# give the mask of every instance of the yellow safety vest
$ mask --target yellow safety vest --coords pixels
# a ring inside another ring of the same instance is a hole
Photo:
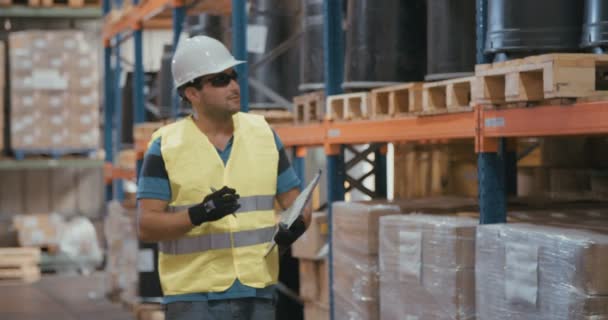
[[[211,192],[211,188],[219,189],[225,185],[238,190],[240,207],[235,216],[229,215],[217,221],[205,223],[193,229],[179,240],[159,242],[159,272],[164,295],[170,295],[205,292],[221,292],[227,290],[237,278],[243,284],[256,288],[263,288],[276,283],[278,275],[278,254],[276,249],[266,257],[263,257],[273,236],[276,224],[273,205],[277,182],[278,153],[272,131],[262,116],[238,113],[233,116],[235,132],[230,157],[225,166],[215,147],[189,117],[159,129],[152,138],[161,137],[161,150],[170,182],[171,194],[170,211],[177,212],[199,203]]]

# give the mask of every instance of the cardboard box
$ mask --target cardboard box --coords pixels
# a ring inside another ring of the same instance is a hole
[[[300,259],[299,264],[300,289],[299,293],[301,298],[305,301],[315,301],[318,299],[320,290],[319,287],[319,270],[316,261],[310,260]]]
[[[24,247],[31,246],[57,246],[59,242],[59,237],[65,224],[64,218],[56,214],[34,214],[32,215],[18,215],[14,216],[13,221],[14,226],[17,231],[19,245]]]
[[[380,218],[380,242],[379,265],[380,289],[380,319],[400,319],[405,316],[420,319],[471,319],[475,314],[475,228],[478,220],[461,217],[425,215],[404,215],[400,216],[388,216]]]
[[[592,311],[599,320],[608,315],[603,305],[597,303],[599,296],[605,296],[608,291],[608,277],[605,271],[608,264],[608,235],[582,230],[513,223],[502,225],[486,225],[478,227],[477,240],[477,303],[478,317],[486,319],[573,319],[588,315]]]
[[[379,220],[381,216],[396,214],[400,214],[400,208],[395,205],[361,203],[343,202],[337,202],[333,204],[333,224],[334,228],[333,239],[334,251],[341,251],[346,254],[354,253],[360,255],[367,255],[376,256],[378,252],[378,232]]]
[[[324,305],[313,302],[308,302],[310,303],[305,303],[304,308],[304,320],[329,320],[330,318],[329,313],[329,309],[328,305]]]
[[[352,254],[347,254],[337,249],[334,253],[334,263],[333,267],[337,272],[334,273],[334,287],[335,307],[336,317],[339,319],[378,319],[379,313],[378,261],[376,256]]]
[[[311,223],[307,230],[292,246],[292,255],[297,258],[310,259],[321,259],[319,250],[327,243],[328,234],[327,217],[325,212],[314,212],[312,215]]]
[[[329,296],[328,265],[327,260],[317,260],[299,259],[300,294],[300,297],[307,302],[314,302],[326,305],[329,303]]]

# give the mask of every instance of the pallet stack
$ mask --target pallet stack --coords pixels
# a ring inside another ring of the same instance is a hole
[[[40,271],[38,264],[40,261],[40,249],[36,248],[0,248],[0,284],[7,283],[30,283],[38,281],[40,278]]]
[[[90,153],[99,147],[99,76],[96,50],[90,45],[83,32],[77,31],[25,31],[10,33],[9,40],[11,67],[11,99],[12,103],[10,112],[11,130],[11,145],[19,159],[28,154],[50,154],[55,156],[72,153]]]
[[[546,54],[490,64],[476,65],[476,79],[474,91],[474,99],[477,104],[512,107],[525,107],[537,104],[558,103],[572,103],[577,100],[608,96],[608,85],[604,79],[597,77],[605,71],[608,60],[608,55],[584,54]]]
[[[328,279],[329,273],[327,259],[326,255],[328,234],[327,221],[327,217],[325,212],[314,212],[312,216],[312,220],[310,225],[306,232],[295,242],[292,248],[292,252],[293,256],[299,259],[300,293],[300,297],[304,302],[304,314],[306,320],[320,320],[329,319],[329,284]]]

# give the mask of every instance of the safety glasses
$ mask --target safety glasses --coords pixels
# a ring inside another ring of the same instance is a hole
[[[238,75],[235,70],[231,73],[219,73],[210,77],[205,81],[209,82],[213,87],[215,87],[219,88],[228,86],[232,80],[238,81]]]

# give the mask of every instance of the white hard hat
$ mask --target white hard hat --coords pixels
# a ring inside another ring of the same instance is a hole
[[[178,45],[172,60],[172,72],[175,83],[175,87],[177,88],[199,77],[210,74],[218,73],[224,70],[245,62],[237,60],[233,57],[225,46],[219,41],[213,38],[201,35],[186,39]]]

